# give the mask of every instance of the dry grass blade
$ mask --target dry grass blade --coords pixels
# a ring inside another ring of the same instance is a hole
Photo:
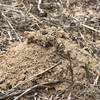
[[[64,81],[61,81],[57,80],[59,81],[47,82],[49,83],[44,83],[37,85],[34,86],[27,89],[22,93],[18,96],[13,99],[16,100],[17,100],[24,95],[28,94],[30,92],[34,89],[39,88],[47,88],[48,86],[48,85],[52,84],[50,85],[55,84],[62,83]]]
[[[13,99],[13,100],[17,100],[24,95],[28,93],[32,90],[38,87],[39,86],[41,85],[36,85],[32,87],[27,89],[21,94]]]
[[[9,25],[16,35],[19,41],[21,42],[21,38],[19,36],[17,32],[16,34],[16,32],[12,25],[5,14],[2,12],[2,15],[8,23]],[[13,40],[13,35],[12,37],[11,33],[8,34],[11,40]]]
[[[98,75],[94,81],[93,86],[97,85],[98,80],[99,78],[99,77]]]
[[[71,78],[72,82],[74,82],[73,77],[74,79],[73,72],[73,68],[71,55],[71,51],[68,51],[67,54],[70,65],[68,67],[71,74]]]
[[[2,11],[2,15],[8,23],[12,29],[13,29],[13,28],[11,24],[3,12]],[[13,40],[13,37],[11,33],[9,31],[8,34],[10,38],[10,40]]]
[[[67,100],[71,100],[71,93],[69,93]]]
[[[98,30],[92,27],[85,24],[81,23],[82,26],[91,30],[96,32],[100,33],[100,30]],[[79,22],[79,20],[77,18],[73,17],[72,18]]]
[[[20,95],[23,91],[19,90],[20,91],[13,91],[13,92],[9,94],[10,93],[6,94],[6,93],[1,96],[0,94],[0,100],[6,100],[8,98],[14,98],[12,97]]]
[[[39,9],[40,13],[44,13],[44,12],[40,7],[42,0],[38,0],[38,11]]]
[[[53,85],[54,86],[62,83],[65,82],[60,80],[56,80],[54,81],[53,81],[45,83],[38,84],[31,87],[25,90],[13,90],[9,93],[5,93],[5,94],[2,93],[1,97],[0,95],[0,100],[4,100],[8,98],[13,98],[15,99],[13,100],[17,100],[21,97],[30,93],[30,91],[31,93],[33,89],[34,90],[39,89],[37,90],[41,89],[45,89],[48,88]],[[14,98],[14,97],[15,97],[16,98]]]

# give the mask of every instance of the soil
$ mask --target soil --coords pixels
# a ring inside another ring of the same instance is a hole
[[[12,25],[17,33],[21,34],[17,37],[13,30],[13,33],[11,30],[6,24],[7,23],[2,24],[0,36],[0,92],[0,96],[2,99],[2,93],[6,94],[7,93],[15,88],[15,91],[20,90],[26,90],[29,88],[38,84],[43,84],[50,83],[49,88],[43,89],[38,89],[21,97],[18,99],[25,100],[40,100],[55,100],[100,100],[99,91],[99,86],[100,82],[97,83],[95,88],[93,85],[94,81],[97,75],[97,71],[96,66],[100,66],[99,41],[100,37],[98,33],[90,30],[92,29],[87,29],[86,27],[82,29],[83,26],[76,26],[80,24],[75,19],[69,18],[69,14],[73,13],[75,18],[80,18],[79,22],[80,21],[93,27],[97,26],[97,31],[99,27],[98,25],[99,21],[99,6],[100,5],[94,4],[97,2],[83,0],[78,2],[74,0],[75,1],[70,1],[69,6],[69,11],[64,8],[62,18],[63,18],[62,22],[58,22],[60,19],[59,14],[51,11],[55,9],[56,2],[53,1],[45,0],[42,2],[41,7],[46,13],[42,15],[38,12],[34,6],[31,12],[36,19],[31,19],[30,15],[26,15],[25,21],[21,14],[25,14],[27,13],[22,8],[20,9],[21,4],[18,0],[12,3],[16,5],[20,8],[17,10],[22,11],[20,16],[14,15],[14,11],[12,16],[10,16]],[[36,6],[37,2],[34,2],[23,0],[24,6],[29,10],[29,5],[27,4],[32,4]],[[10,34],[4,33],[5,29],[10,31],[12,33],[13,39],[11,40],[8,38]],[[9,96],[4,99],[7,100],[16,100],[13,98],[17,96],[9,97]],[[11,4],[10,0],[6,0],[10,2],[6,2],[0,1],[1,4]],[[83,21],[84,17],[88,17],[86,22]],[[10,15],[9,8],[6,16]],[[52,6],[54,9],[49,8],[47,5]],[[51,83],[56,81],[57,83],[52,85]],[[66,1],[62,2],[63,7],[65,6],[64,3]],[[98,8],[95,10],[96,5],[98,6]],[[20,41],[18,37],[23,40]],[[60,9],[58,4],[58,10]],[[45,4],[49,1],[50,3]],[[82,6],[80,5],[82,1]],[[3,19],[0,23],[4,21]],[[4,9],[8,10],[5,7]],[[19,20],[21,21],[14,21]],[[50,18],[50,20],[47,19]],[[53,3],[54,2],[54,6]]]

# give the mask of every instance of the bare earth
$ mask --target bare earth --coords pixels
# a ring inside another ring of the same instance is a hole
[[[1,23],[0,32],[0,100],[100,100],[100,94],[99,87],[100,83],[99,81],[94,85],[96,77],[98,76],[97,69],[100,65],[100,35],[97,33],[100,33],[99,29],[100,21],[99,7],[95,11],[95,6],[96,4],[92,1],[78,1],[80,2],[74,1],[70,1],[68,8],[66,9],[64,2],[60,2],[63,6],[62,16],[55,12],[56,7],[53,4],[54,1],[44,0],[41,5],[41,8],[48,14],[39,15],[39,11],[35,7],[37,2],[29,0],[29,3],[24,0],[22,1],[25,5],[24,4],[25,9],[22,8],[19,0],[17,0],[17,6],[15,8],[18,6],[17,10],[20,11],[19,13],[10,12],[11,7],[7,7],[9,8],[4,17],[9,24],[8,20],[5,16],[11,18],[11,23],[14,28],[16,32],[20,33],[19,37],[24,41],[21,42],[17,40],[18,37],[11,31],[12,35],[15,40],[9,40],[9,34],[1,32],[6,29],[7,33],[11,29],[6,24],[4,20],[0,19],[1,20],[0,25]],[[26,7],[29,11],[29,7],[28,3],[35,5],[29,12],[26,12]],[[0,1],[1,5],[2,4],[7,4],[5,3]],[[3,8],[2,7],[1,12],[4,12]],[[8,9],[5,6],[4,6],[4,9]],[[59,2],[57,6],[59,9]],[[30,15],[33,14],[34,18]],[[23,20],[23,16],[26,18]],[[71,13],[73,16],[70,17]],[[35,9],[34,12],[32,9]],[[13,18],[11,14],[12,14],[13,13]],[[54,7],[54,9],[50,8]],[[58,15],[55,17],[53,16]],[[34,88],[32,87],[37,86]],[[9,4],[9,2],[6,3]],[[45,2],[51,2],[50,3]],[[18,99],[15,98],[18,97]]]

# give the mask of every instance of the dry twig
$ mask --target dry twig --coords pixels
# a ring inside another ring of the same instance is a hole
[[[96,32],[100,33],[100,30],[98,30],[92,27],[85,24],[81,23],[82,26],[91,30]],[[72,18],[79,22],[80,21],[76,18],[71,16]]]
[[[13,98],[15,99],[13,100],[17,100],[21,97],[25,95],[26,95],[33,90],[39,89],[37,90],[41,89],[45,89],[51,87],[49,86],[60,84],[64,82],[63,80],[56,80],[54,81],[53,81],[45,83],[38,84],[29,88],[25,90],[13,90],[9,92],[5,92],[3,95],[3,92],[1,96],[0,94],[0,100],[4,100],[9,98]],[[14,97],[15,97],[16,98],[14,98]]]
[[[12,25],[5,14],[2,12],[2,15],[5,19],[9,25],[16,35],[19,41],[21,42],[21,38],[19,36],[17,32],[16,34],[16,32]],[[13,37],[11,33],[8,34],[10,38],[10,40],[13,40]]]
[[[44,13],[44,12],[40,7],[40,6],[42,2],[42,0],[38,0],[38,11],[39,9],[40,13]]]
[[[72,82],[74,82],[73,79],[73,72],[72,63],[71,52],[69,51],[68,50],[67,54],[70,65],[68,67],[71,74]]]
[[[49,85],[60,83],[64,82],[65,81],[61,81],[57,80],[59,81],[48,82],[50,83],[44,83],[37,85],[34,86],[27,89],[22,93],[18,96],[14,98],[16,99],[13,100],[17,100],[21,97],[27,94],[32,91],[32,90],[40,87],[41,88],[48,88],[48,84]]]
[[[71,91],[68,96],[67,100],[71,100]]]

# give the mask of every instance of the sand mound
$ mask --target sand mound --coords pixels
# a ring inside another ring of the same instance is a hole
[[[26,41],[23,43],[14,43],[11,45],[10,45],[6,54],[1,54],[0,57],[0,78],[1,76],[0,85],[0,90],[4,90],[9,89],[13,87],[17,84],[24,81],[29,79],[29,78],[42,72],[51,67],[60,61],[62,62],[62,63],[53,69],[48,73],[47,73],[39,78],[35,79],[36,82],[47,82],[53,80],[66,79],[70,79],[71,77],[70,70],[69,72],[69,67],[70,65],[74,71],[73,73],[74,75],[74,79],[83,79],[85,72],[83,68],[81,67],[85,65],[85,64],[89,64],[92,66],[96,64],[96,60],[89,55],[86,51],[81,49],[75,44],[70,41],[62,29],[53,27],[49,27],[45,29],[41,29],[40,31],[36,32],[25,32],[25,35],[27,35],[27,41]],[[32,81],[31,80],[30,85],[26,85],[26,87],[29,87],[31,85],[36,84]],[[23,89],[25,87],[24,85]],[[71,61],[71,65],[70,64]]]

